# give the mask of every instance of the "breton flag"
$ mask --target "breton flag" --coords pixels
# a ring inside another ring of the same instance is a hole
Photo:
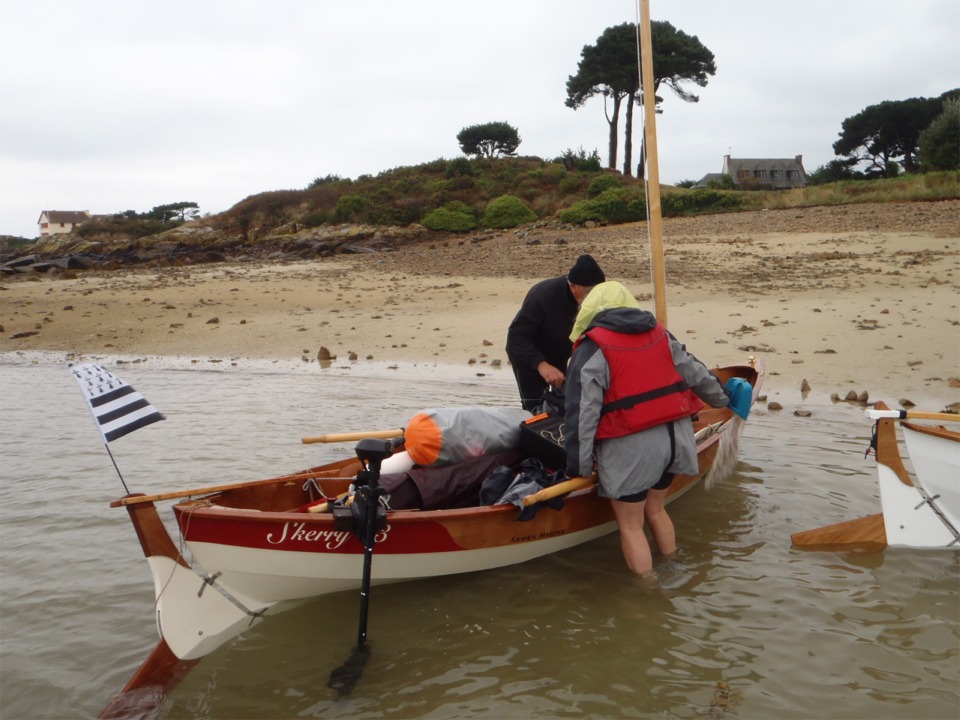
[[[108,443],[149,424],[166,419],[144,397],[131,386],[99,365],[92,363],[85,363],[73,367],[72,372],[79,384],[105,442]]]

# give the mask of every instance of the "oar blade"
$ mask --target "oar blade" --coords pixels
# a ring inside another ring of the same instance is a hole
[[[800,532],[790,535],[794,546],[810,549],[821,548],[836,548],[840,546],[854,546],[866,549],[881,549],[887,546],[887,541],[882,513],[877,514],[835,524],[812,530]]]

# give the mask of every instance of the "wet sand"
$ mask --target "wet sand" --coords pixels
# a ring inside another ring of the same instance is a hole
[[[569,231],[532,228],[424,243],[384,253],[339,256],[298,263],[234,263],[5,278],[0,285],[0,352],[58,351],[85,356],[177,356],[200,360],[295,359],[315,363],[323,347],[339,362],[431,362],[509,370],[504,349],[507,327],[530,285],[540,278],[563,273],[581,251],[594,253],[610,278],[622,281],[643,299],[651,293],[645,223]],[[855,210],[816,208],[665,221],[668,328],[710,367],[762,357],[768,367],[764,394],[788,408],[805,400],[800,388],[806,379],[816,399],[855,391],[897,407],[902,398],[934,411],[960,401],[960,201]]]

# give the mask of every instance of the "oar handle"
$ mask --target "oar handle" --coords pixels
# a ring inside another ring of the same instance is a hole
[[[576,477],[553,485],[523,498],[522,505],[527,506],[546,501],[558,496],[566,494],[585,487],[591,486],[596,483],[597,474],[593,473],[588,477]]]
[[[319,443],[328,443],[354,441],[366,439],[370,438],[375,439],[388,439],[402,437],[404,433],[404,429],[395,429],[391,430],[387,430],[345,433],[332,433],[316,436],[302,438],[302,443],[306,444]]]
[[[951,422],[960,422],[960,415],[945,413],[924,412],[920,411],[892,410],[867,409],[865,412],[866,417],[873,420],[886,419],[929,420]]]

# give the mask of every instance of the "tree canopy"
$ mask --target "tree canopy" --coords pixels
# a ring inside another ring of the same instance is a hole
[[[463,128],[457,135],[458,142],[463,153],[467,155],[475,155],[479,157],[492,158],[515,155],[521,140],[517,129],[505,122],[491,122]]]
[[[608,167],[615,168],[617,163],[619,114],[623,100],[627,101],[625,129],[624,173],[629,175],[632,162],[632,114],[634,105],[642,104],[642,90],[637,59],[638,53],[637,25],[628,22],[605,29],[594,45],[583,46],[576,74],[568,77],[566,106],[575,109],[581,107],[591,98],[599,95],[604,98],[604,109],[609,128],[609,148]],[[663,99],[655,94],[663,82],[679,97],[686,102],[698,102],[699,97],[686,89],[682,83],[691,82],[705,88],[709,76],[715,75],[716,69],[713,53],[700,43],[696,36],[690,36],[665,21],[653,21],[651,25],[651,32],[654,79],[653,92],[658,108]]]
[[[953,90],[937,98],[913,98],[897,101],[886,101],[867,107],[859,113],[844,120],[839,138],[833,145],[835,154],[845,158],[851,166],[866,165],[866,176],[881,177],[898,171],[900,164],[907,173],[917,172],[918,168],[917,155],[920,135],[943,111],[945,99],[960,94],[960,90]]]
[[[196,218],[199,213],[199,206],[196,202],[182,201],[180,202],[155,206],[150,211],[139,213],[133,210],[124,211],[121,215],[129,219],[138,220],[151,220],[166,224],[176,221],[182,223]]]
[[[960,96],[944,100],[942,113],[920,134],[918,142],[918,157],[922,171],[951,170],[960,170]]]

